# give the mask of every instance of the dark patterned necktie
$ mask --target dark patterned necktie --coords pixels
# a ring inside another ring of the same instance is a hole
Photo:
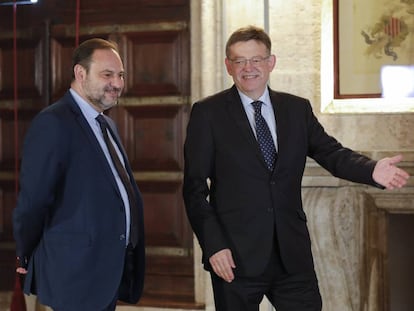
[[[96,118],[100,126],[101,130],[103,134],[104,140],[108,148],[111,158],[121,180],[126,190],[130,207],[130,242],[134,248],[137,243],[138,239],[137,214],[137,204],[135,195],[134,190],[129,177],[125,168],[121,162],[115,149],[113,144],[110,139],[108,134],[108,130],[111,131],[109,126],[103,115],[99,114]],[[112,137],[115,139],[117,138],[111,133]]]
[[[261,113],[261,108],[263,103],[260,101],[255,101],[251,103],[254,109],[254,116],[256,128],[256,133],[257,139],[265,161],[267,166],[270,171],[273,171],[274,164],[276,160],[277,155],[273,139],[271,133],[267,124]]]

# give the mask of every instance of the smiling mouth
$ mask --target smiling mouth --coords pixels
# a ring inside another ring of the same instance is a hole
[[[113,90],[106,90],[106,93],[110,95],[111,97],[118,98],[120,95],[120,91],[115,89],[111,89]]]
[[[247,79],[246,80],[257,78],[259,76],[256,74],[251,74],[247,75],[243,75],[243,79]]]

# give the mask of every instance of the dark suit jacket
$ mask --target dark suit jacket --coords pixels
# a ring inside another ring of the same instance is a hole
[[[17,204],[13,216],[17,255],[21,257],[26,256],[30,258],[24,289],[26,294],[35,293],[41,302],[61,310],[100,310],[110,303],[121,282],[125,253],[125,215],[123,202],[107,160],[93,132],[70,93],[67,92],[64,97],[54,104],[46,108],[33,119],[24,141],[20,178],[20,191]],[[135,250],[135,282],[131,291],[120,293],[120,299],[135,304],[141,295],[143,284],[145,258],[144,249],[144,233],[142,200],[137,186],[133,182],[138,203],[140,232],[140,240]],[[128,173],[133,176],[123,149]],[[110,124],[117,134],[114,123],[109,119]]]
[[[283,263],[289,273],[303,272],[313,269],[311,245],[301,198],[301,184],[307,156],[313,158],[333,175],[356,182],[376,185],[372,178],[372,172],[376,162],[364,156],[345,148],[336,140],[327,134],[314,115],[309,101],[289,94],[270,91],[270,96],[276,119],[278,146],[278,160],[272,173],[268,171],[238,94],[237,90],[235,86],[229,89],[205,99],[193,105],[185,144],[185,162],[183,195],[189,220],[201,246],[205,268],[211,270],[208,260],[214,253],[225,248],[231,248],[236,266],[235,275],[252,276],[260,274],[264,269],[269,259],[272,245],[277,241]],[[209,187],[207,179],[211,182]]]

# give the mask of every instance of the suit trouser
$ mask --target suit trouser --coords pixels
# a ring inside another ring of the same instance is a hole
[[[260,303],[265,295],[277,311],[319,311],[323,308],[316,275],[314,271],[297,274],[288,274],[283,267],[280,257],[274,250],[264,273],[256,277],[237,277],[230,283],[225,281],[212,272],[211,273],[212,282],[216,311],[258,311]]]

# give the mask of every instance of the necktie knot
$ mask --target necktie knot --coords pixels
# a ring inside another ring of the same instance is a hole
[[[263,103],[260,101],[255,101],[251,103],[254,109],[256,114],[261,114],[261,108]]]
[[[95,119],[97,120],[101,128],[102,129],[106,129],[108,126],[108,124],[105,118],[102,114],[99,114]]]

